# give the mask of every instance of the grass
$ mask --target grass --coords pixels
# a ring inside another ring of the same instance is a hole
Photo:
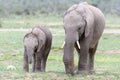
[[[25,73],[22,71],[22,67],[23,63],[22,64],[23,55],[21,54],[19,54],[15,56],[8,55],[11,56],[11,59],[0,61],[1,66],[0,67],[0,79],[4,80],[2,79],[8,80],[6,79],[15,80],[25,80],[23,79],[27,80],[28,79],[33,80],[37,79],[44,80],[80,80],[78,79],[87,80],[104,80],[102,79],[107,80],[119,80],[120,78],[120,73],[119,69],[120,63],[119,65],[120,58],[119,60],[120,54],[114,54],[116,55],[110,54],[105,54],[107,53],[99,54],[101,53],[96,54],[95,62],[95,66],[96,72],[95,74],[83,75],[77,75],[77,74],[74,76],[66,75],[64,70],[64,66],[62,60],[62,55],[64,54],[60,54],[59,51],[54,51],[54,53],[52,53],[49,55],[46,69],[46,72],[38,73]],[[6,69],[8,65],[13,65],[18,69],[14,70],[8,70]],[[77,55],[75,55],[75,60],[77,59]],[[77,60],[75,63],[75,66],[77,66]],[[7,63],[8,62],[10,63]]]
[[[104,34],[101,39],[99,43],[98,50],[119,50],[120,48],[120,44],[119,46],[120,42],[119,39],[120,35],[118,34]]]
[[[0,32],[0,80],[119,80],[120,78],[120,56],[119,52],[120,46],[120,42],[119,40],[120,34],[103,34],[102,38],[100,40],[99,44],[95,58],[95,65],[96,73],[94,74],[82,75],[84,74],[77,74],[74,76],[67,75],[65,74],[64,65],[62,61],[63,53],[61,47],[64,40],[64,30],[62,24],[62,17],[57,15],[40,15],[39,17],[37,16],[15,16],[7,18],[1,18],[2,28],[30,28],[34,26],[34,25],[43,24],[48,26],[51,31],[53,35],[53,38],[52,49],[48,58],[47,66],[46,68],[46,72],[38,73],[31,73],[33,72],[27,73],[23,72],[23,38],[26,32]],[[113,26],[114,25],[119,25],[118,17],[113,16],[118,21],[114,22],[113,21],[113,17],[109,17],[111,15],[107,15],[106,18],[107,26],[108,24],[112,25],[112,26],[108,26],[105,28],[113,28],[111,29],[117,28],[118,30],[119,26]],[[76,53],[75,56],[75,70],[77,70],[78,57]],[[8,71],[7,66],[12,65],[16,67],[16,70],[9,70]],[[30,65],[30,70],[32,66],[33,65]]]
[[[120,23],[119,16],[114,14],[108,14],[106,15],[105,16],[106,24],[106,28],[113,29],[120,29]]]
[[[38,15],[40,16],[32,16],[34,15],[26,16],[22,15],[24,16],[11,16],[6,18],[4,17],[0,19],[0,22],[1,28],[30,28],[37,25],[46,25],[50,27],[59,27],[59,26],[63,27],[63,17],[62,13],[61,15],[50,14],[52,15],[43,14]],[[106,28],[115,29],[115,28],[118,29],[120,28],[120,23],[119,25],[120,21],[119,19],[120,17],[114,14],[112,15],[113,14],[108,14],[106,15],[105,16],[106,24]]]
[[[3,28],[30,28],[37,25],[42,25],[53,26],[57,26],[62,25],[62,17],[59,15],[40,15],[38,16],[14,16],[7,18],[1,18],[2,23],[1,21],[2,27]]]
[[[64,69],[64,65],[62,61],[63,52],[61,48],[60,50],[61,45],[64,40],[64,37],[63,28],[59,27],[57,28],[55,27],[51,28],[50,26],[50,29],[53,34],[53,43],[51,52],[48,58],[47,66],[46,71],[45,73],[24,73],[22,69],[23,61],[23,44],[22,40],[24,35],[25,35],[25,32],[0,32],[0,65],[0,80],[4,80],[2,79],[8,80],[6,79],[15,80],[26,80],[28,79],[33,80],[37,79],[42,80],[80,80],[78,79],[87,80],[110,80],[108,79],[115,80],[119,80],[120,76],[120,70],[119,72],[120,62],[119,64],[120,58],[120,54],[114,53],[110,53],[105,51],[114,50],[119,50],[120,46],[119,40],[120,34],[104,34],[101,39],[99,44],[98,51],[95,58],[95,66],[96,72],[95,74],[83,75],[76,75],[73,77],[69,75],[66,75]],[[18,69],[14,70],[7,70],[7,66],[9,65],[13,65]],[[77,54],[75,54],[75,67],[77,70],[77,63],[78,59]],[[30,66],[32,66],[31,64]],[[100,51],[102,52],[99,52]]]
[[[25,32],[0,32],[0,38],[1,36],[0,41],[0,46],[1,44],[0,52],[3,53],[10,53],[12,54],[17,53],[21,53],[23,50],[23,38],[25,34]],[[119,50],[120,48],[120,44],[119,46],[120,42],[119,39],[120,35],[118,34],[104,34],[101,39],[99,43],[98,50],[102,51],[109,50]],[[61,48],[62,44],[64,40],[64,32],[63,28],[59,27],[58,28],[54,27],[56,28],[50,28],[51,31],[53,35],[53,39],[52,48],[57,50],[57,49]]]

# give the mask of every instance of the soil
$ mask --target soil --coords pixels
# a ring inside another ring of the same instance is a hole
[[[8,32],[9,31],[10,32],[15,31],[22,32],[26,32],[32,29],[25,29],[21,28],[19,29],[0,29],[0,32]],[[105,28],[104,33],[109,34],[120,34],[120,29],[106,29]]]

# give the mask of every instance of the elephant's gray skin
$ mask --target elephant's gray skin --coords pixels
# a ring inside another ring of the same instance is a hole
[[[83,3],[76,4],[69,8],[66,12],[64,16],[64,20],[65,37],[65,43],[63,53],[64,51],[63,60],[65,67],[66,73],[70,74],[74,74],[74,47],[75,47],[78,53],[79,60],[78,63],[78,73],[86,73],[94,71],[94,55],[96,51],[99,40],[103,32],[105,26],[105,22],[103,13],[97,8],[91,5],[90,5],[86,2],[81,2]],[[78,42],[79,44],[79,45],[77,44]],[[82,48],[79,48],[80,47]]]
[[[33,67],[32,71],[34,72],[38,72],[39,71],[43,72],[45,71],[47,58],[49,54],[51,48],[52,42],[52,35],[48,28],[47,28],[44,26],[37,26],[39,27],[35,27],[31,30],[33,31],[31,31],[25,35],[23,40],[24,46],[24,67],[23,65],[24,71],[29,72],[29,63],[32,63],[32,58],[33,60]]]

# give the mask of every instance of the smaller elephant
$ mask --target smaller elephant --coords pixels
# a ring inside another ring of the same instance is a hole
[[[29,64],[32,63],[32,59],[33,59],[33,63],[32,72],[44,72],[46,67],[47,58],[49,54],[51,48],[52,42],[52,35],[49,29],[43,26],[37,26],[39,27],[35,27],[31,30],[33,31],[28,32],[24,37],[23,41],[24,47],[24,67],[23,65],[24,71],[29,72]]]

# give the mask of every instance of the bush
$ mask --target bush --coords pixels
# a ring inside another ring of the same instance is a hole
[[[0,29],[2,26],[2,21],[0,19]]]
[[[33,15],[39,12],[39,14],[48,14],[53,13],[60,14],[65,12],[71,5],[81,2],[86,1],[91,4],[99,8],[103,11],[107,13],[115,13],[120,14],[120,8],[119,3],[120,5],[120,0],[8,0],[10,1],[6,0],[0,0],[0,14],[7,15],[5,14],[9,15],[14,14],[19,15],[23,15],[23,14],[27,15],[31,15],[31,14]]]

